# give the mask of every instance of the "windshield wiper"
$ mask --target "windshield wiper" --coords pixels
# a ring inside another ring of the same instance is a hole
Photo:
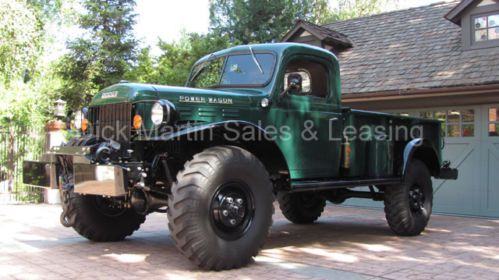
[[[263,73],[264,75],[264,72],[260,64],[257,59],[255,54],[251,46],[248,46],[253,59],[258,68],[262,75]]]

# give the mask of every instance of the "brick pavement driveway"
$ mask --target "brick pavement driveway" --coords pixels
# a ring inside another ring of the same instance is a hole
[[[207,272],[198,270],[178,253],[169,237],[166,216],[161,214],[150,215],[141,229],[125,241],[116,243],[94,243],[81,238],[71,229],[67,229],[58,224],[59,207],[46,205],[0,206],[0,279],[63,279],[67,278],[90,279],[156,279],[262,279],[446,279],[499,279],[499,221],[491,220],[440,216],[434,215],[429,228],[421,237],[402,238],[392,235],[385,222],[382,211],[328,206],[327,211],[316,225],[300,226],[289,223],[277,213],[271,235],[263,251],[250,266],[241,269],[221,272]]]

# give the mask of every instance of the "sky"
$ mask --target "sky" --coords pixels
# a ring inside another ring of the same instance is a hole
[[[179,1],[168,0],[137,0],[137,10],[138,15],[135,30],[137,38],[141,39],[143,45],[155,46],[160,38],[165,41],[169,41],[178,40],[181,36],[182,32],[188,32],[207,33],[209,24],[209,0],[183,0]],[[400,0],[397,5],[390,7],[386,7],[390,10],[394,10],[427,5],[438,2],[442,2],[444,0]],[[332,4],[334,0],[329,0]]]
[[[138,15],[135,30],[137,38],[142,40],[145,44],[153,46],[158,42],[158,37],[165,41],[179,40],[183,31],[188,32],[207,33],[209,24],[209,5],[208,0],[138,0],[136,11]]]
[[[182,32],[186,32],[207,33],[209,26],[209,0],[137,0],[136,12],[137,12],[136,24],[134,28],[136,37],[141,41],[140,47],[151,46],[151,54],[155,55],[159,55],[160,51],[157,45],[159,38],[168,42],[175,41],[181,38]],[[55,24],[49,27],[50,34],[56,34],[54,40],[51,53],[44,58],[48,62],[53,61],[68,51],[65,43],[68,39],[77,37],[82,33],[78,26],[74,25],[61,28],[61,27]],[[386,8],[389,10],[406,9],[407,8],[421,6],[443,1],[445,0],[398,0],[398,4]],[[68,9],[76,8],[70,4],[62,6]],[[329,0],[332,6],[335,0]],[[73,3],[71,0],[66,3]]]

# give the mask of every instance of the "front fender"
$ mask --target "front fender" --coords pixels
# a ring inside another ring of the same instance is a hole
[[[270,175],[276,178],[289,178],[289,169],[287,161],[285,157],[273,136],[267,133],[265,129],[253,123],[244,121],[225,121],[221,122],[213,123],[186,128],[175,132],[152,138],[147,139],[147,141],[195,141],[202,142],[204,147],[216,145],[231,145],[238,146],[247,150],[256,156],[265,166]],[[246,133],[250,129],[256,133],[256,139],[248,139]]]
[[[181,139],[186,136],[199,134],[200,133],[214,131],[229,131],[234,132],[238,131],[238,129],[246,127],[250,127],[256,130],[257,132],[265,137],[266,133],[264,129],[259,126],[249,122],[243,121],[225,121],[223,122],[219,122],[195,126],[184,128],[174,132],[165,134],[159,136],[151,137],[146,140],[150,141],[165,141],[176,140]],[[238,139],[232,136],[230,138],[229,136],[225,139],[231,141],[235,141]],[[212,140],[210,139],[201,139],[204,140]],[[138,139],[140,140],[144,140],[146,139]]]

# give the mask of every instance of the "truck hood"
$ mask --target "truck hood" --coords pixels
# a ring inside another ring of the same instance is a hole
[[[109,87],[96,94],[92,100],[90,106],[95,106],[127,102],[154,101],[154,100],[165,99],[175,104],[182,104],[186,105],[191,104],[221,104],[244,105],[248,105],[257,99],[260,99],[266,95],[262,89],[236,89],[232,88],[222,89],[202,89],[182,87],[164,86],[147,84],[121,83]]]

